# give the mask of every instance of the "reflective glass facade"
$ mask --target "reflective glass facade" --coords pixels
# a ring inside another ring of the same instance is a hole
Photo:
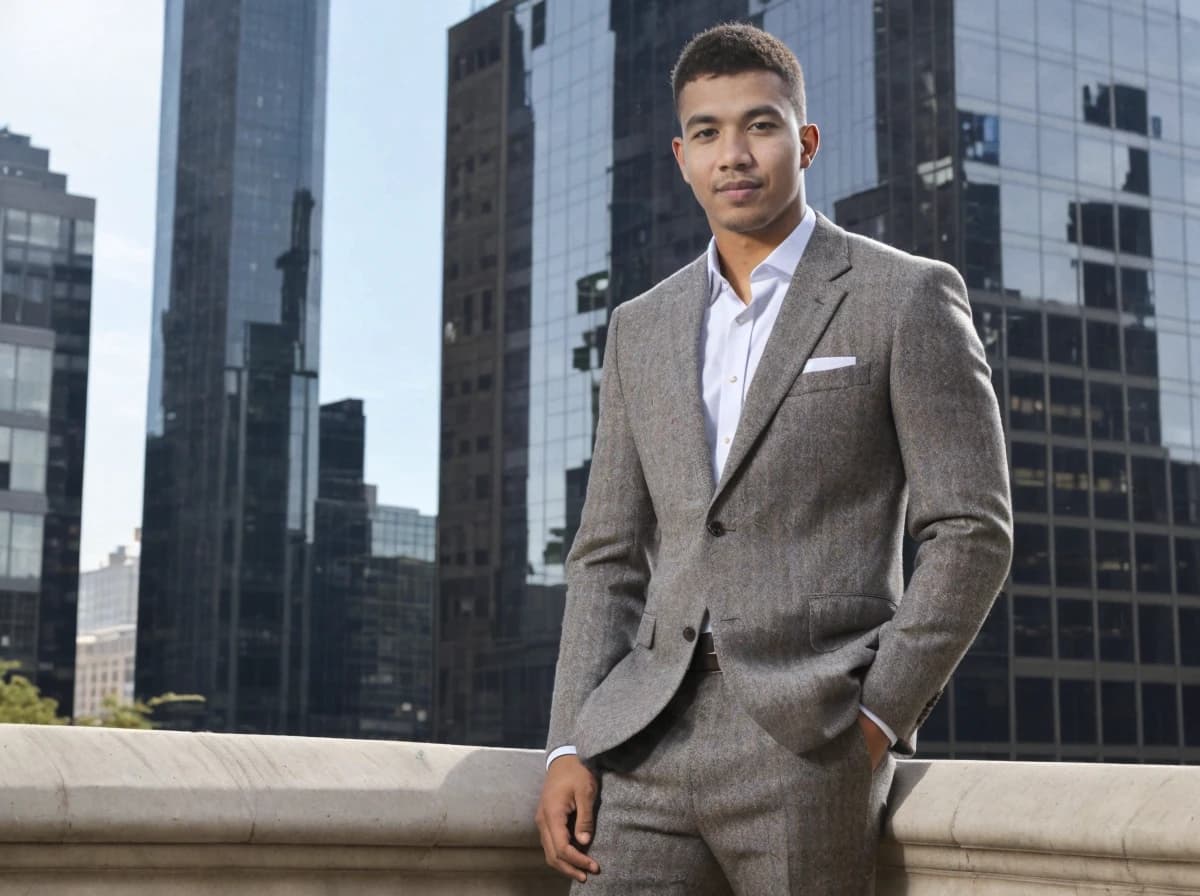
[[[1200,758],[1200,667],[1186,637],[1200,626],[1200,484],[1194,466],[1200,422],[1190,307],[1200,304],[1200,74],[1185,50],[1200,34],[1200,7],[1192,0],[1129,2],[950,0],[512,2],[494,4],[450,33],[439,565],[437,736],[456,742],[542,746],[563,597],[563,567],[585,494],[606,320],[611,309],[696,257],[709,239],[708,229],[669,152],[675,126],[667,73],[686,39],[720,20],[755,21],[788,42],[807,69],[809,117],[823,127],[823,148],[807,178],[810,204],[848,228],[959,267],[968,283],[1009,434],[1017,524],[1013,578],[920,738],[926,755],[1174,760]]]
[[[321,406],[320,469],[313,571],[313,613],[309,708],[305,733],[311,735],[429,741],[432,691],[432,616],[436,583],[433,549],[435,519],[408,508],[377,505],[374,488],[364,483],[365,420],[361,401],[351,399]]]
[[[142,698],[169,690],[203,694],[207,703],[185,705],[169,725],[229,731],[286,732],[299,730],[306,710],[306,669],[311,607],[309,580],[317,470],[320,268],[325,80],[328,10],[327,0],[169,0],[166,6],[157,242],[148,415],[136,683]]]
[[[1200,610],[1197,570],[1200,422],[1200,63],[1189,50],[1200,37],[1200,5],[1186,0],[989,2],[956,0],[954,14],[959,199],[963,225],[958,263],[971,288],[976,324],[988,350],[1010,441],[1017,545],[1010,585],[959,671],[951,697],[926,724],[925,749],[952,755],[1174,762],[1200,760],[1200,660],[1194,647]]]
[[[73,705],[80,524],[87,399],[95,200],[69,194],[66,176],[50,171],[48,151],[32,145],[29,138],[0,128],[0,658],[21,662],[21,672],[37,684],[44,695],[57,699],[60,714],[69,714]]]

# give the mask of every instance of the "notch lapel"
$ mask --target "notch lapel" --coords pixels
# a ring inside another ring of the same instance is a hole
[[[706,432],[701,380],[700,345],[703,334],[703,323],[710,296],[706,252],[690,265],[673,302],[669,304],[666,330],[670,335],[666,342],[668,375],[664,377],[673,424],[668,430],[678,440],[675,449],[680,462],[679,475],[685,479],[688,496],[703,508],[707,506],[714,490],[711,455]]]
[[[812,353],[846,293],[837,281],[851,267],[845,233],[818,213],[814,231],[795,272],[749,388],[727,460],[708,507],[710,511],[747,457]]]

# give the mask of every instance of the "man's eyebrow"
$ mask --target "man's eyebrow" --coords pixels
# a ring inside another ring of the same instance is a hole
[[[762,116],[767,115],[777,118],[783,117],[779,108],[773,105],[767,104],[754,107],[744,112],[741,116],[742,120],[748,120]],[[685,131],[697,125],[704,124],[712,124],[718,121],[716,116],[706,113],[698,113],[688,118],[684,126]]]

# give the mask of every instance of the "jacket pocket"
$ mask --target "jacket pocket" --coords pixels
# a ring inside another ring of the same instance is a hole
[[[852,365],[833,369],[800,373],[785,398],[791,398],[814,392],[870,384],[871,365],[869,361],[863,361]]]
[[[647,649],[652,649],[656,622],[656,617],[648,613],[643,613],[638,629],[636,637],[636,643],[641,646]]]
[[[812,594],[808,599],[808,614],[810,643],[814,651],[822,653],[834,651],[856,640],[891,619],[895,611],[895,603],[887,598],[873,595],[844,593]]]

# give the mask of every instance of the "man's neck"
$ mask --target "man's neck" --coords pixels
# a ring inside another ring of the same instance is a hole
[[[762,230],[751,233],[739,233],[722,229],[713,229],[721,272],[743,303],[748,305],[752,299],[750,277],[753,270],[773,252],[799,224],[805,213],[805,204],[802,201]]]

